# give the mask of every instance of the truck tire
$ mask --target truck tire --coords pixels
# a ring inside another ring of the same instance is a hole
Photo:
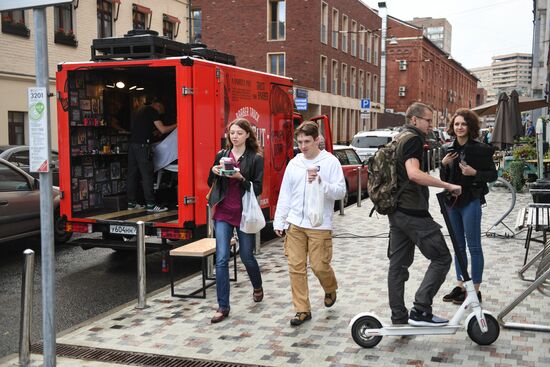
[[[67,232],[65,229],[65,221],[61,219],[59,208],[57,208],[54,213],[54,242],[57,243],[64,243],[68,241],[72,236],[73,232]]]

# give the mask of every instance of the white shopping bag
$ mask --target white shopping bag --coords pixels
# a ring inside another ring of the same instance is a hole
[[[314,181],[306,184],[306,202],[307,208],[306,213],[310,222],[313,227],[317,227],[322,225],[323,221],[324,211],[324,190],[317,176]]]
[[[240,226],[240,230],[246,233],[254,234],[260,231],[266,224],[265,219],[254,192],[252,184],[251,183],[250,191],[246,191],[242,199],[242,205],[243,209]]]

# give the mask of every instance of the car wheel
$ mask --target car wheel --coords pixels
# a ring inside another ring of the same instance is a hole
[[[59,209],[56,209],[54,215],[54,237],[55,243],[64,243],[68,241],[72,236],[73,232],[67,232],[65,228],[65,221],[61,218],[60,214]]]

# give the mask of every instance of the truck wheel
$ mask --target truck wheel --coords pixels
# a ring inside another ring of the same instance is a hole
[[[67,232],[65,229],[65,221],[61,218],[59,210],[60,209],[56,209],[54,213],[54,239],[55,243],[64,243],[68,241],[72,236],[73,232]]]

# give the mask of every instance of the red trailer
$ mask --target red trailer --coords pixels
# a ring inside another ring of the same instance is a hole
[[[293,156],[294,137],[293,104],[293,84],[290,78],[245,69],[230,65],[234,60],[228,55],[205,50],[191,50],[188,45],[176,43],[159,37],[148,35],[139,37],[140,47],[122,47],[132,44],[131,38],[95,40],[92,49],[92,62],[59,63],[56,78],[58,116],[60,189],[62,194],[60,209],[68,230],[87,233],[102,232],[102,239],[80,239],[73,243],[80,245],[118,248],[134,247],[136,243],[123,241],[123,235],[130,236],[135,233],[135,223],[140,220],[146,222],[146,235],[166,239],[187,240],[205,236],[207,202],[205,196],[208,191],[207,179],[214,156],[220,150],[225,139],[225,125],[237,117],[246,117],[255,127],[265,162],[264,186],[260,204],[268,221],[273,218],[281,181],[287,163]],[[126,183],[128,136],[125,132],[129,127],[132,113],[152,94],[165,101],[166,113],[164,121],[177,123],[176,138],[177,161],[155,173],[157,199],[170,207],[168,212],[149,214],[144,210],[127,210]],[[328,146],[332,147],[327,116],[321,118]],[[166,57],[176,45],[183,56]],[[226,64],[203,59],[225,60]],[[163,54],[158,56],[160,42]]]

